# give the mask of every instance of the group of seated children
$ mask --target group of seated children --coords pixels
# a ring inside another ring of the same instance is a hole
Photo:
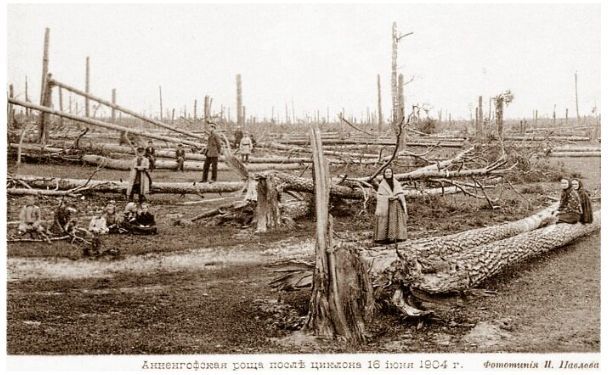
[[[132,202],[127,203],[122,216],[119,216],[116,211],[116,205],[114,201],[110,201],[105,208],[103,212],[98,212],[91,220],[89,227],[89,232],[96,234],[119,233],[146,234],[157,234],[156,222],[154,216],[149,210],[149,205],[146,203],[142,203],[139,208],[136,203]]]
[[[78,228],[77,218],[75,214],[77,210],[62,201],[55,212],[53,221],[51,225],[45,225],[40,209],[35,203],[34,197],[28,197],[25,204],[20,211],[19,218],[18,234],[22,236],[28,234],[35,240],[35,236],[43,240],[50,241],[50,236],[70,236],[74,238],[77,234],[77,230],[85,234],[89,233],[93,237],[99,235],[111,233],[156,234],[157,230],[154,215],[150,212],[148,203],[142,203],[140,207],[135,203],[131,202],[127,203],[123,215],[117,215],[115,201],[110,201],[103,210],[96,212],[89,224],[88,231],[82,228]]]

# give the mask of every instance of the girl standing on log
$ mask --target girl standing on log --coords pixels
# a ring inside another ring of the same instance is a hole
[[[579,221],[585,224],[592,223],[593,219],[592,209],[589,194],[585,189],[581,181],[577,179],[572,179],[571,182],[572,189],[577,192],[579,198],[581,209],[581,216]]]
[[[145,151],[143,147],[137,147],[137,154],[132,163],[129,179],[129,184],[126,192],[129,200],[132,201],[134,194],[138,194],[139,202],[142,202],[146,200],[146,196],[149,192],[150,186],[150,177],[148,173],[149,165],[149,160],[144,155]]]
[[[406,203],[403,190],[401,184],[394,178],[394,174],[392,168],[386,168],[383,173],[383,178],[379,186],[377,193],[377,200],[375,213],[376,219],[374,231],[374,242],[391,243],[407,240],[407,231],[406,222],[408,217]]]
[[[562,189],[559,206],[555,213],[557,223],[563,223],[574,224],[579,222],[582,212],[578,193],[572,188],[571,183],[568,178],[561,178],[560,182]]]

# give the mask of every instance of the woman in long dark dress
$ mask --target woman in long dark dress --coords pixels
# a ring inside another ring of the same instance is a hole
[[[394,178],[394,174],[392,168],[386,168],[383,173],[383,178],[379,186],[377,193],[377,199],[375,215],[376,218],[374,232],[374,241],[378,242],[389,243],[403,241],[407,239],[407,210],[404,192],[400,183]]]
[[[560,181],[562,190],[560,200],[559,208],[557,209],[555,214],[556,218],[556,222],[561,223],[575,224],[579,222],[582,212],[578,193],[572,188],[570,181],[566,178],[562,178]]]
[[[583,186],[582,182],[578,179],[572,179],[571,182],[572,189],[578,194],[581,210],[581,216],[579,221],[585,224],[593,222],[593,216],[591,202],[589,194]]]

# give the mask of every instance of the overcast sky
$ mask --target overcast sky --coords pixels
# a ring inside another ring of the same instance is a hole
[[[600,103],[600,6],[583,4],[563,5],[428,5],[406,4],[380,5],[205,5],[11,5],[8,9],[8,80],[23,99],[25,75],[29,78],[30,98],[39,98],[44,27],[51,28],[50,70],[57,80],[84,88],[85,56],[91,58],[91,92],[108,99],[112,88],[117,88],[118,103],[133,109],[159,114],[158,85],[163,87],[164,107],[192,110],[194,98],[201,103],[205,94],[214,97],[213,110],[217,111],[221,104],[231,107],[231,116],[235,118],[235,74],[242,73],[244,103],[248,116],[269,117],[273,108],[284,117],[285,103],[293,101],[298,118],[305,112],[326,114],[328,106],[332,116],[343,108],[357,117],[376,106],[376,75],[381,73],[383,110],[388,117],[390,104],[391,28],[395,20],[401,32],[415,32],[400,42],[398,62],[400,73],[415,80],[405,87],[406,104],[426,103],[436,110],[450,111],[454,118],[467,118],[479,94],[487,97],[511,88],[516,98],[506,111],[508,117],[531,117],[533,109],[538,109],[540,115],[551,114],[555,103],[560,117],[568,106],[571,117],[575,114],[574,73],[578,71],[580,111],[583,115]]]

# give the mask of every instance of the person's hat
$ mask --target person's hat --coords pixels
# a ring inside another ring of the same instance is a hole
[[[138,147],[137,148],[137,152],[144,152],[145,150],[145,148],[140,146]]]

